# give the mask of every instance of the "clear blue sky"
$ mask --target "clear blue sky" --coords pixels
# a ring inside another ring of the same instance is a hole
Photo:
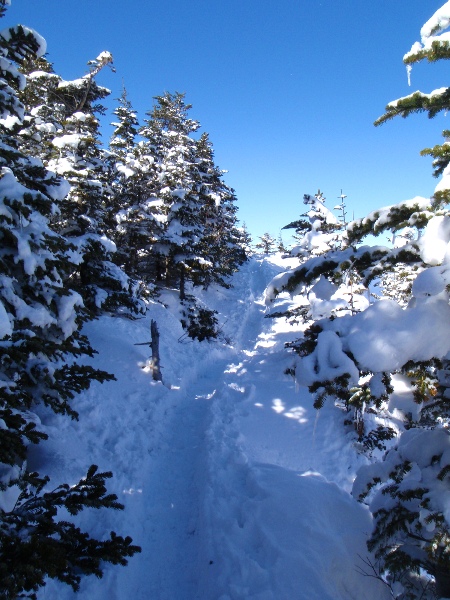
[[[153,105],[153,97],[167,91],[186,92],[186,100],[193,105],[191,114],[211,136],[217,164],[228,171],[225,181],[237,191],[240,221],[245,221],[254,237],[268,231],[276,237],[283,226],[301,214],[303,193],[315,193],[319,187],[327,198],[327,206],[334,206],[342,188],[347,197],[349,211],[359,217],[374,209],[419,195],[430,196],[437,181],[432,178],[431,159],[418,156],[421,149],[439,142],[446,123],[445,115],[429,121],[426,115],[418,115],[374,128],[373,121],[382,113],[387,102],[419,89],[424,92],[447,85],[445,65],[416,65],[412,71],[412,85],[409,89],[402,57],[419,37],[420,27],[445,1],[399,0],[195,0],[13,0],[2,25],[21,23],[34,28],[48,41],[48,55],[57,73],[68,80],[85,75],[87,62],[106,49],[113,54],[116,73],[102,72],[97,81],[113,90],[107,107],[111,110],[124,82],[130,98],[141,119]]]

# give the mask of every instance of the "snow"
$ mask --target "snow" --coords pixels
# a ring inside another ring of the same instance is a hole
[[[428,21],[422,26],[421,33],[422,42],[424,43],[437,31],[441,31],[447,28],[450,24],[450,2],[446,2],[442,7],[438,9]]]
[[[97,61],[101,63],[105,63],[112,62],[113,60],[112,54],[108,51],[103,51],[97,56],[96,61]]]
[[[6,310],[2,302],[0,300],[0,340],[6,336],[12,335],[12,327]]]
[[[11,129],[17,125],[21,123],[21,118],[11,114],[10,114],[0,119],[0,121],[1,125],[7,129]]]
[[[403,309],[393,300],[380,300],[358,314],[344,316],[338,319],[321,323],[326,330],[319,335],[317,346],[314,352],[300,361],[299,371],[306,385],[310,385],[314,381],[323,381],[348,372],[353,380],[358,377],[353,363],[344,352],[350,350],[361,369],[375,372],[394,371],[400,368],[410,360],[425,361],[435,357],[444,357],[450,350],[450,308],[446,300],[439,297],[432,297],[425,303],[419,303]],[[436,329],[435,322],[440,322],[440,327]]]
[[[435,216],[429,221],[425,232],[419,242],[421,253],[421,257],[424,262],[432,266],[441,264],[445,257],[450,239],[450,217],[446,216]]]
[[[38,411],[50,439],[37,447],[28,466],[50,474],[52,488],[62,481],[76,482],[92,462],[114,473],[109,488],[125,506],[124,512],[87,510],[77,517],[78,524],[100,538],[111,530],[130,535],[143,549],[125,568],[106,566],[103,579],[83,578],[79,596],[62,584],[51,580],[38,594],[39,598],[115,600],[177,600],[292,600],[387,600],[389,594],[383,583],[358,573],[362,557],[368,556],[365,543],[372,526],[369,511],[349,495],[357,468],[368,461],[356,453],[352,441],[341,424],[345,416],[327,404],[319,413],[313,408],[311,396],[283,371],[293,363],[283,344],[294,336],[292,327],[282,320],[265,319],[264,289],[274,276],[285,268],[279,256],[253,258],[234,276],[232,289],[211,289],[200,294],[208,306],[217,310],[224,340],[212,343],[184,342],[175,297],[169,290],[162,297],[163,304],[150,303],[147,318],[135,321],[104,316],[84,327],[98,355],[88,362],[117,375],[116,382],[94,383],[89,391],[80,394],[72,405],[81,415],[78,422],[53,414],[43,406]],[[164,383],[152,381],[149,362],[150,319],[156,320],[161,334],[161,361]]]
[[[354,221],[349,224],[348,228],[350,232],[354,229],[363,225],[372,224],[374,234],[383,229],[383,226],[390,223],[393,215],[400,210],[405,209],[414,209],[419,213],[431,208],[430,200],[431,199],[417,196],[412,199],[403,201],[400,203],[380,208],[370,213],[366,217]],[[414,225],[414,213],[411,217],[411,225]],[[393,106],[399,101],[397,100],[389,104],[389,106]]]
[[[359,372],[354,363],[344,351],[341,339],[334,331],[324,331],[319,334],[316,349],[301,361],[296,373],[299,382],[304,385],[309,386],[315,381],[330,381],[337,377],[348,374],[350,377],[350,384],[357,384],[359,377]]]
[[[448,467],[450,460],[450,435],[446,429],[426,430],[419,428],[414,428],[402,433],[397,447],[389,451],[382,463],[375,463],[361,468],[355,481],[353,491],[355,497],[366,492],[368,483],[375,477],[382,483],[394,479],[393,474],[399,466],[407,462],[410,468],[403,477],[399,486],[401,491],[420,489],[425,489],[426,508],[421,508],[417,519],[420,525],[430,536],[436,533],[436,522],[430,518],[435,511],[441,512],[448,523],[450,519],[450,492],[446,478],[439,477],[439,473],[444,467]],[[371,494],[369,501],[372,512],[382,509],[390,510],[398,502],[389,494],[385,494],[382,489]],[[415,526],[413,522],[411,529]]]
[[[67,295],[58,297],[58,322],[61,330],[67,339],[68,337],[78,329],[78,326],[76,322],[76,314],[74,310],[74,306],[83,306],[83,301],[81,297],[78,293],[71,291],[71,293]]]
[[[443,43],[448,43],[450,40],[450,33],[445,31],[450,26],[450,2],[446,2],[443,6],[439,8],[427,22],[421,27],[421,42],[416,42],[412,45],[411,49],[404,57],[405,61],[416,55],[424,50],[430,50],[434,42]]]
[[[448,165],[444,170],[441,179],[437,185],[435,189],[435,193],[450,189],[450,168]]]
[[[19,27],[23,29],[25,35],[32,35],[35,39],[38,46],[36,52],[36,56],[40,57],[44,56],[47,50],[47,44],[45,39],[33,29],[30,28],[23,25],[3,29],[0,32],[0,36],[3,40],[7,41],[11,40],[11,32],[18,32]]]
[[[69,134],[63,135],[52,140],[52,144],[56,147],[60,149],[66,147],[70,147],[76,150],[83,139],[83,135],[74,133],[75,134]]]

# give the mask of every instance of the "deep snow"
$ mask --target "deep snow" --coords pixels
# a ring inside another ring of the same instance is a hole
[[[39,599],[154,600],[383,600],[390,597],[383,583],[360,574],[367,551],[364,543],[372,527],[368,511],[348,494],[358,467],[366,462],[353,447],[354,436],[343,428],[344,415],[328,405],[317,413],[308,392],[283,372],[293,361],[283,344],[296,334],[284,320],[265,319],[264,289],[276,274],[286,269],[286,263],[276,257],[253,257],[234,277],[232,290],[217,289],[202,293],[207,304],[217,310],[227,342],[186,342],[174,309],[151,303],[146,319],[135,321],[105,316],[85,328],[98,353],[92,364],[115,374],[118,381],[93,385],[89,391],[80,395],[73,407],[81,414],[78,423],[40,410],[50,440],[37,448],[30,466],[50,475],[52,488],[62,481],[76,482],[92,463],[115,474],[109,486],[126,508],[121,512],[87,510],[78,517],[81,526],[99,538],[111,531],[132,536],[143,552],[131,558],[127,568],[106,566],[103,579],[83,578],[79,595],[65,585],[50,581],[39,593]],[[161,333],[161,360],[164,384],[153,382],[147,363],[150,347],[136,344],[150,341],[150,319],[156,319]],[[169,293],[163,299],[168,307],[176,305]],[[285,304],[289,300],[283,296],[276,302]]]

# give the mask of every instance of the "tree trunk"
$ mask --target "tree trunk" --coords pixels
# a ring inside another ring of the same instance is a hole
[[[159,337],[160,337],[156,321],[151,320],[151,347],[152,353],[151,364],[153,380],[158,381],[162,381],[162,377],[160,365],[159,342]]]
[[[180,264],[180,300],[185,300],[185,270],[184,265]]]

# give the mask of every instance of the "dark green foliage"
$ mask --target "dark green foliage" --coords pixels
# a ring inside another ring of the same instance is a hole
[[[0,429],[0,463],[11,466],[19,464],[25,460],[27,455],[27,444],[36,444],[43,440],[48,439],[48,435],[36,429],[36,423],[26,419],[25,415],[6,407],[0,410],[0,418],[5,423],[5,428]],[[6,486],[0,483],[0,490],[5,490]]]
[[[43,492],[44,486],[48,483],[47,479],[38,479],[34,473],[27,478],[34,481],[36,488],[29,484],[19,497],[13,509],[8,513],[3,513],[0,528],[0,594],[2,598],[13,599],[24,594],[30,598],[36,598],[35,592],[44,585],[46,577],[55,578],[71,586],[74,591],[78,591],[81,576],[86,575],[102,576],[104,563],[127,565],[127,559],[142,549],[132,544],[131,538],[119,536],[111,532],[109,538],[103,541],[94,539],[70,522],[58,519],[58,509],[64,509],[71,515],[75,515],[86,508],[106,508],[122,510],[124,506],[117,502],[116,494],[107,494],[105,480],[112,476],[110,472],[99,473],[96,466],[92,465],[83,479],[71,487],[66,484],[61,485],[51,492]]]
[[[397,433],[392,427],[386,427],[382,425],[378,425],[376,429],[370,431],[366,434],[361,436],[359,440],[366,451],[370,454],[374,449],[382,450],[386,450],[386,446],[385,442],[391,440],[396,437]]]
[[[450,130],[443,130],[442,135],[446,140],[443,144],[436,145],[432,148],[426,148],[421,151],[421,155],[426,156],[432,156],[434,160],[433,161],[433,169],[434,167],[433,176],[438,177],[442,175],[444,170],[450,162],[450,145],[447,140],[450,137]]]
[[[442,366],[442,361],[435,359],[418,362],[410,361],[404,365],[404,370],[410,379],[413,389],[413,395],[414,399],[418,404],[427,403],[439,396],[439,382],[438,373]]]
[[[282,228],[283,229],[296,229],[296,233],[300,235],[306,232],[311,231],[312,227],[311,223],[306,220],[307,215],[305,214],[301,216],[304,218],[292,222]]]
[[[317,338],[319,334],[323,329],[318,323],[314,323],[305,330],[303,337],[297,340],[292,342],[288,342],[285,344],[286,348],[290,348],[294,350],[300,357],[306,356],[310,354],[315,350],[317,343]]]
[[[187,331],[187,335],[192,339],[197,339],[200,341],[206,340],[210,341],[217,338],[219,334],[218,325],[218,321],[216,317],[217,311],[208,309],[207,307],[201,306],[197,300],[192,296],[188,296],[182,304],[183,308],[182,312],[183,318],[181,322],[183,327]]]
[[[361,241],[365,236],[370,235],[377,236],[386,232],[395,232],[409,226],[414,226],[420,228],[425,227],[428,221],[432,216],[432,200],[426,210],[417,203],[402,203],[391,207],[386,215],[380,223],[380,213],[375,211],[365,218],[354,221],[348,226],[348,239],[350,244],[354,244]]]
[[[420,61],[426,59],[430,62],[435,62],[442,59],[450,59],[450,42],[446,41],[433,41],[430,48],[425,49],[425,48],[411,55],[406,56],[404,59],[405,64],[412,64]],[[432,33],[435,33],[440,29],[438,28]]]
[[[274,252],[276,248],[276,242],[274,238],[267,232],[258,238],[261,241],[254,245],[256,249],[260,249],[264,254],[270,254]]]
[[[386,105],[386,113],[380,117],[375,121],[375,125],[378,126],[397,116],[405,118],[415,113],[427,112],[429,118],[433,118],[439,113],[447,110],[450,103],[450,88],[447,88],[445,91],[431,96],[418,91],[406,97],[399,99],[393,104]]]
[[[310,392],[314,397],[314,407],[318,409],[322,408],[327,399],[337,399],[343,403],[347,403],[349,392],[349,386],[350,374],[344,374],[332,380],[320,381],[314,383],[308,388]]]
[[[34,411],[39,403],[45,404],[54,412],[74,418],[78,416],[71,403],[77,394],[88,389],[93,381],[103,382],[114,379],[113,375],[76,362],[81,358],[95,354],[88,339],[80,332],[82,325],[92,317],[93,306],[83,305],[82,294],[92,284],[85,279],[85,289],[81,284],[83,265],[87,276],[100,278],[100,272],[90,270],[91,265],[79,262],[77,253],[82,247],[77,239],[69,243],[62,231],[54,232],[60,203],[67,200],[68,185],[45,166],[53,153],[48,139],[38,138],[40,119],[48,119],[48,131],[59,132],[64,128],[58,121],[63,113],[70,121],[71,113],[67,104],[75,103],[79,110],[96,88],[85,81],[83,93],[77,97],[66,87],[54,101],[52,113],[49,100],[60,80],[42,58],[43,48],[33,33],[18,26],[0,37],[0,111],[3,116],[16,115],[20,122],[16,128],[0,127],[0,305],[2,312],[2,329],[0,337],[0,419],[0,463],[2,502],[0,513],[0,598],[33,597],[47,576],[57,578],[77,589],[82,574],[102,575],[102,563],[126,564],[126,558],[139,550],[129,539],[112,534],[106,541],[92,539],[73,524],[62,519],[64,512],[74,515],[86,507],[122,509],[115,496],[106,493],[105,481],[111,473],[97,473],[96,467],[91,467],[85,479],[73,487],[63,484],[51,492],[43,492],[48,479],[26,471],[26,462],[34,445],[47,439],[47,434],[39,430],[40,421]],[[25,73],[31,72],[36,66],[51,76],[42,75],[27,93]],[[112,262],[108,274],[116,286],[123,278],[114,277]],[[31,112],[35,102],[40,105],[39,116]],[[0,14],[4,12],[5,2],[0,0]],[[8,508],[18,495],[15,506]],[[22,73],[17,69],[21,61]]]
[[[389,475],[391,483],[381,488],[382,495],[391,497],[393,502],[389,509],[381,508],[374,512],[375,528],[367,545],[369,550],[373,552],[385,571],[389,572],[390,580],[402,582],[409,589],[408,577],[412,574],[418,575],[422,568],[435,577],[438,596],[447,595],[444,590],[448,591],[448,575],[450,571],[450,535],[442,512],[430,510],[430,488],[406,482],[407,476],[413,467],[409,461],[398,462],[395,469]],[[444,479],[447,474],[448,468],[439,472],[438,479]],[[380,479],[372,481],[368,487],[372,488],[381,483]],[[423,511],[429,515],[423,519]],[[410,592],[412,598],[419,597]]]

